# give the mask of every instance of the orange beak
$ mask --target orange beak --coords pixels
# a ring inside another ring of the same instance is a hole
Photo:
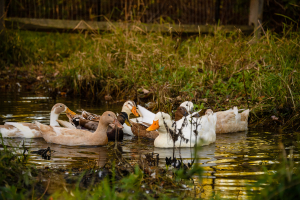
[[[159,120],[155,121],[153,119],[153,122],[151,126],[146,129],[146,131],[153,131],[158,129],[159,127]]]
[[[71,115],[72,116],[76,115],[76,113],[72,111],[68,108],[67,107],[65,113],[66,111],[66,113]]]
[[[135,106],[134,105],[131,111],[135,116],[139,116],[139,114],[138,114]]]
[[[114,119],[113,124],[119,128],[122,129],[123,127],[117,119]]]

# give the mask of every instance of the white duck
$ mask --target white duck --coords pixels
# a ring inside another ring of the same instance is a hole
[[[16,137],[33,138],[42,137],[41,133],[37,125],[32,123],[25,123],[11,122],[7,122],[3,125],[0,125],[0,133],[2,133],[2,137]],[[57,121],[59,117],[60,114],[64,112],[72,112],[68,107],[61,103],[56,103],[52,108],[50,115],[50,125],[56,127],[54,126],[59,126],[58,122]]]
[[[185,117],[180,120],[173,123],[171,119],[170,115],[162,112],[159,112],[156,114],[152,124],[146,131],[152,131],[156,130],[159,132],[159,136],[155,139],[154,144],[155,147],[164,148],[173,148],[174,144],[171,136],[175,131],[177,135],[180,132],[179,129],[181,129],[181,134],[175,142],[175,147],[193,147],[197,143],[203,145],[207,145],[216,141],[216,132],[215,134],[216,127],[216,121],[217,119],[216,114],[213,114],[212,110],[208,110],[205,115],[199,118],[192,118],[191,115]],[[198,131],[198,135],[196,138],[194,131]],[[202,143],[200,143],[200,139],[202,139]],[[176,131],[174,130],[176,126]]]
[[[237,107],[232,108],[234,109],[228,109],[230,110],[216,112],[217,116],[216,130],[216,134],[228,133],[235,132],[244,131],[248,130],[248,125],[249,109],[245,110],[241,113],[239,113],[240,109],[239,111]],[[189,101],[185,101],[187,102],[183,102],[180,106],[185,107],[190,113],[192,109],[193,111],[193,103]]]

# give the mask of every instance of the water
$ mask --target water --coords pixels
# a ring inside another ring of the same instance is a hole
[[[202,182],[197,179],[194,180],[197,187],[195,192],[197,197],[208,198],[216,191],[222,198],[228,198],[239,199],[248,197],[247,188],[248,185],[257,181],[259,175],[266,173],[262,167],[266,167],[267,172],[273,172],[273,167],[279,164],[282,153],[278,146],[281,142],[284,144],[286,151],[288,157],[294,157],[295,162],[299,162],[299,148],[297,144],[299,142],[298,133],[289,133],[281,134],[274,132],[269,132],[257,129],[249,130],[250,131],[218,135],[215,143],[204,147],[197,153],[200,158],[200,162],[205,171]],[[0,94],[0,125],[7,121],[26,122],[38,121],[42,123],[49,124],[49,114],[52,107],[55,103],[63,103],[68,106],[71,110],[75,111],[82,108],[91,112],[101,114],[108,109],[117,113],[121,111],[122,103],[110,105],[105,103],[101,104],[93,102],[88,99],[80,98],[58,97],[56,100],[42,94],[38,94],[27,92],[14,92],[2,90]],[[29,162],[35,164],[39,168],[43,168],[47,167],[56,168],[70,169],[74,167],[83,169],[96,162],[97,166],[102,167],[110,159],[112,142],[103,147],[72,147],[47,143],[41,138],[32,139],[14,138],[8,138],[4,140],[6,144],[19,147],[17,150],[20,154],[23,152],[23,144],[32,151],[49,147],[55,151],[50,160],[45,160],[39,155],[35,154],[31,154]],[[138,139],[127,135],[121,143],[123,158],[138,159],[140,153],[154,152],[159,153],[161,166],[165,166],[165,157],[172,156],[172,149],[161,149],[153,147],[153,140],[145,139]],[[64,176],[58,174],[54,181],[50,184],[48,193],[68,187],[68,183],[64,180]],[[190,162],[192,150],[188,148],[182,148],[180,153],[185,162]],[[61,115],[60,119],[67,120],[66,116]],[[176,157],[179,157],[179,151],[176,149]]]

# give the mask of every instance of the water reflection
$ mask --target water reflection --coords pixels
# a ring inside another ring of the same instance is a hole
[[[198,152],[199,162],[205,170],[201,181],[195,178],[194,181],[197,186],[193,195],[200,198],[209,198],[213,193],[217,193],[223,198],[248,198],[247,187],[248,185],[257,181],[259,175],[265,173],[264,168],[273,173],[273,167],[279,164],[281,160],[282,151],[278,146],[281,142],[285,146],[285,150],[288,157],[293,157],[296,163],[300,163],[299,145],[299,133],[280,134],[258,130],[250,130],[252,131],[218,135],[215,143],[204,147]],[[0,95],[0,125],[7,121],[29,122],[36,120],[42,123],[49,124],[50,110],[54,104],[60,102],[65,104],[72,110],[83,108],[91,112],[100,114],[107,110],[111,110],[115,112],[120,112],[122,104],[116,105],[101,104],[77,98],[72,99],[64,98],[53,99],[39,95],[37,99],[33,93],[22,93],[2,92]],[[107,146],[103,147],[72,147],[53,144],[47,144],[42,138],[38,139],[25,139],[17,138],[13,139],[4,139],[5,143],[17,147],[17,153],[23,154],[23,144],[32,151],[49,147],[55,151],[50,160],[45,160],[39,155],[31,153],[30,162],[41,168],[48,166],[52,168],[85,168],[92,164],[99,166],[103,166],[110,157],[111,153]],[[173,153],[172,149],[162,149],[153,147],[153,140],[145,139],[139,139],[129,136],[125,136],[124,141],[120,143],[123,157],[129,159],[139,159],[140,154],[144,154],[150,152],[158,153],[160,158],[159,166],[165,166],[165,157],[171,157]],[[180,155],[184,162],[191,162],[194,152],[188,148],[183,148],[180,150],[175,148],[175,155],[178,159]],[[55,184],[62,188],[68,188],[63,174],[56,177],[52,177],[54,181],[49,187],[49,191],[58,189]],[[59,118],[66,120],[66,116],[63,115]],[[47,185],[47,179],[42,183]],[[29,98],[31,101],[24,101]],[[113,145],[112,141],[109,145]]]
[[[90,165],[101,167],[105,166],[108,156],[108,151],[107,147],[95,146],[67,146],[54,144],[50,144],[46,143],[44,139],[40,138],[29,139],[17,138],[9,139],[11,138],[4,138],[4,144],[14,147],[17,147],[16,152],[21,155],[24,150],[23,146],[29,149],[30,154],[29,163],[35,164],[39,168],[44,168],[45,166],[55,168],[67,167],[69,168],[73,167],[80,168],[84,168]],[[51,150],[54,151],[51,155],[51,159],[49,160],[41,158],[43,157],[35,153],[30,153],[41,149],[45,149],[49,146]]]

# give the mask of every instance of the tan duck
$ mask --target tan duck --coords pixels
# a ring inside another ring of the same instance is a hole
[[[33,138],[42,137],[42,136],[36,124],[30,123],[7,122],[6,122],[4,125],[0,125],[0,133],[2,133],[2,137],[16,137]],[[54,127],[59,127],[59,125],[57,121],[59,117],[60,114],[64,112],[68,112],[71,110],[68,107],[61,103],[57,103],[52,107],[50,115],[50,125]]]
[[[117,126],[119,128],[124,128],[117,119],[117,117],[112,111],[107,111],[102,114],[98,126],[95,132],[91,132],[86,130],[78,129],[74,129],[55,127],[44,125],[38,122],[36,122],[41,132],[44,139],[49,143],[53,143],[57,144],[73,146],[82,145],[106,145],[108,142],[108,140],[106,132],[109,125],[113,126]]]
[[[230,110],[216,112],[217,116],[216,133],[217,134],[228,133],[235,132],[244,131],[248,130],[248,125],[249,109],[246,110],[241,113],[237,112],[239,111],[237,107],[232,108],[234,109],[228,109]]]
[[[248,130],[248,125],[249,109],[246,110],[241,113],[239,113],[239,111],[237,107],[232,108],[234,109],[228,109],[230,110],[216,112],[217,117],[216,130],[216,134],[229,133],[235,132],[244,131]],[[200,117],[205,114],[205,110],[201,110],[201,111],[197,113],[193,113],[193,117]],[[190,103],[189,107],[193,107]]]
[[[74,124],[74,126],[92,131],[96,130],[98,126],[98,122],[101,117],[101,116],[84,111],[83,110],[82,115],[77,115],[76,113],[72,112],[73,113],[70,112],[66,113],[69,119],[70,123]],[[128,100],[123,105],[121,112],[117,117],[118,120],[123,126],[124,122],[127,126],[131,127],[131,125],[129,121],[129,117],[132,112],[135,116],[139,115],[136,110],[136,106],[134,101]],[[113,128],[109,126],[107,132],[107,136],[109,140],[111,140],[115,141],[115,136],[117,135],[117,139],[118,141],[122,141],[123,139],[123,130],[119,129],[115,127],[116,128]],[[67,124],[63,126],[67,127]],[[116,133],[116,129],[117,129],[117,134]]]
[[[152,130],[154,131],[148,131],[146,130],[151,124],[144,122],[138,123],[140,122],[131,122],[132,126],[131,131],[132,129],[133,134],[138,137],[144,137],[152,139],[154,139],[159,135],[158,131]],[[176,111],[175,114],[175,121],[177,121],[181,119],[183,117],[188,115],[188,112],[186,108],[181,106],[179,106]],[[144,112],[143,110],[142,112]]]

